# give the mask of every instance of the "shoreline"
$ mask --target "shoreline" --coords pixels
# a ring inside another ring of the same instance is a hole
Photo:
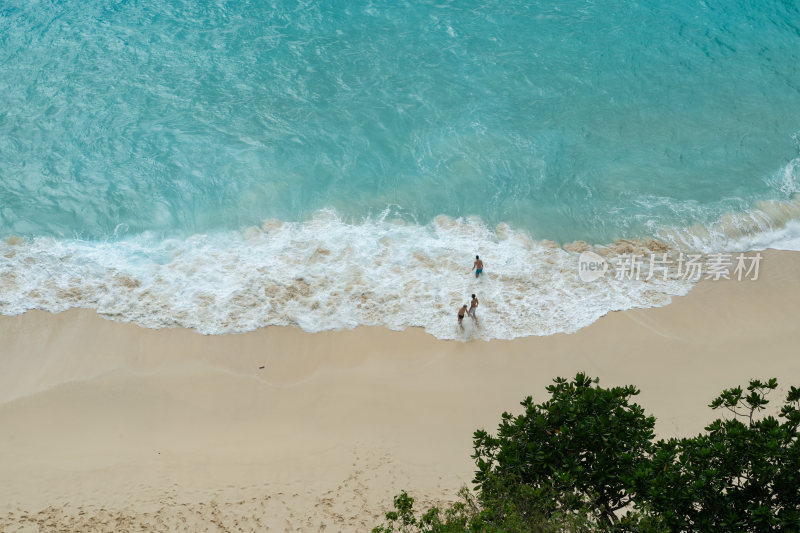
[[[611,311],[666,305],[673,296],[686,294],[696,282],[678,277],[618,281],[614,276],[603,276],[586,285],[576,274],[584,252],[597,253],[611,270],[629,254],[641,255],[642,279],[651,260],[669,256],[667,267],[676,270],[680,250],[657,238],[621,239],[594,247],[581,240],[562,244],[533,238],[527,232],[502,224],[491,230],[478,219],[451,219],[441,215],[425,226],[396,224],[382,220],[359,227],[346,224],[334,217],[300,223],[270,221],[232,233],[200,234],[182,239],[151,239],[141,236],[110,242],[56,241],[46,238],[0,240],[0,254],[4,259],[0,273],[0,314],[14,315],[33,309],[61,312],[71,308],[85,308],[148,328],[186,327],[204,334],[242,333],[274,325],[296,324],[308,332],[335,331],[360,325],[378,325],[394,330],[420,326],[439,339],[461,339],[451,316],[473,292],[478,294],[486,311],[478,336],[488,339],[510,339],[577,331]],[[480,280],[464,275],[473,261],[472,249],[490,259]]]
[[[404,489],[425,501],[448,500],[472,478],[471,435],[478,427],[493,431],[503,411],[516,411],[525,395],[543,401],[551,379],[585,371],[606,386],[632,383],[642,391],[636,401],[657,418],[656,433],[661,437],[695,434],[719,414],[706,406],[724,388],[745,384],[749,378],[778,377],[780,388],[772,397],[777,400],[789,384],[800,385],[796,302],[800,300],[800,253],[766,250],[758,281],[703,281],[667,306],[610,313],[575,333],[502,340],[445,341],[414,327],[400,332],[378,327],[307,333],[296,327],[272,327],[241,334],[207,336],[181,328],[152,330],[100,318],[93,311],[73,309],[57,315],[38,310],[0,319],[0,411],[0,530],[37,521],[69,529],[115,530],[124,527],[192,529],[215,520],[226,526],[302,531],[371,529],[390,506],[392,496]]]

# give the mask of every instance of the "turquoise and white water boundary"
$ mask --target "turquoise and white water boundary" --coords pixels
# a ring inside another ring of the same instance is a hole
[[[779,221],[776,217],[800,211],[800,200],[766,204],[746,216],[730,217],[702,230],[663,231],[660,240],[622,241],[601,247],[572,242],[562,247],[552,241],[532,239],[527,233],[502,224],[490,229],[478,218],[454,219],[441,215],[425,226],[391,218],[391,211],[360,224],[345,223],[331,211],[320,211],[312,219],[301,223],[272,220],[240,230],[170,238],[148,234],[103,241],[41,237],[0,239],[0,314],[15,315],[36,308],[58,313],[70,308],[94,309],[103,317],[150,328],[185,327],[206,334],[240,333],[268,326],[296,325],[308,332],[353,328],[360,325],[382,326],[396,330],[419,326],[439,339],[501,339],[574,332],[612,311],[668,305],[672,297],[688,293],[695,281],[683,279],[618,280],[610,275],[587,284],[578,277],[578,252],[592,248],[607,257],[633,251],[641,254],[756,250],[765,248],[800,249],[800,222],[795,218]],[[475,292],[481,300],[478,328],[470,323],[466,333],[456,327],[456,310]],[[475,253],[485,261],[485,273],[477,280],[470,271]],[[733,233],[731,219],[749,221]],[[704,240],[703,246],[688,247],[686,242]],[[666,240],[672,235],[684,236],[684,242]]]

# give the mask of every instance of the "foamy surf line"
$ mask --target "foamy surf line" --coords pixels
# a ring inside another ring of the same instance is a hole
[[[729,252],[742,252],[769,249],[800,251],[800,195],[794,193],[789,199],[758,201],[752,209],[742,212],[725,214],[712,224],[706,225],[696,224],[688,228],[665,228],[658,232],[658,238],[676,249],[706,253]]]
[[[236,232],[192,236],[185,239],[158,239],[147,235],[111,242],[93,242],[45,238],[0,240],[0,314],[15,315],[34,308],[58,312],[74,307],[95,309],[101,316],[150,328],[181,326],[209,335],[243,332],[271,325],[296,325],[310,332],[377,324],[395,330],[418,326],[439,339],[502,339],[576,331],[611,311],[666,305],[672,296],[686,294],[692,283],[684,280],[617,281],[609,277],[587,284],[578,278],[578,251],[566,250],[551,242],[538,242],[502,223],[492,230],[476,219],[456,220],[441,216],[426,226],[381,220],[352,225],[325,211],[304,224],[272,221]],[[457,326],[456,312],[472,292],[479,295],[478,326],[470,324],[463,333]],[[485,260],[485,274],[477,280],[469,271],[476,253]]]

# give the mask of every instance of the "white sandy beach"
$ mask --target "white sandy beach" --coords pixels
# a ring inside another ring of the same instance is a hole
[[[545,400],[544,387],[556,376],[570,376],[583,369],[606,385],[635,383],[642,391],[638,401],[656,417],[659,436],[696,434],[716,414],[705,406],[724,388],[745,383],[750,377],[778,377],[781,387],[800,384],[798,305],[800,301],[800,253],[764,252],[759,281],[706,281],[667,307],[613,313],[574,334],[485,342],[439,341],[418,329],[396,332],[377,327],[309,335],[296,328],[270,328],[241,335],[205,336],[183,329],[151,330],[105,320],[84,309],[57,314],[34,312],[0,319],[0,531],[266,531],[367,531],[379,522],[393,495],[405,488],[424,501],[452,500],[458,488],[472,480],[471,435],[476,428],[494,429],[503,410],[515,410],[526,395]]]

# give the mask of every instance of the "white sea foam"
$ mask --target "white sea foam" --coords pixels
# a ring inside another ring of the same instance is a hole
[[[727,249],[734,252],[772,249],[779,250],[800,251],[800,221],[793,220],[787,222],[782,227],[761,231],[753,234],[740,236],[736,239],[731,241]]]
[[[757,202],[748,210],[728,213],[709,224],[697,224],[689,227],[653,228],[653,233],[661,240],[678,250],[707,253],[726,252],[743,252],[770,248],[782,250],[800,250],[800,158],[794,158],[778,171],[764,180],[773,191],[779,191],[782,199],[765,200]]]
[[[183,326],[208,334],[243,332],[266,326],[296,324],[308,332],[354,327],[358,325],[381,325],[398,330],[417,325],[440,339],[501,339],[575,331],[613,310],[666,305],[672,296],[685,294],[692,284],[683,280],[616,281],[610,275],[588,284],[578,277],[579,247],[568,251],[551,242],[538,242],[502,223],[492,230],[476,219],[456,220],[441,216],[425,226],[380,218],[355,225],[345,223],[330,212],[322,212],[304,224],[272,221],[236,232],[192,236],[186,239],[158,239],[148,235],[111,242],[92,242],[46,238],[0,240],[0,314],[16,314],[35,308],[57,312],[71,307],[94,308],[103,316],[152,328]],[[456,311],[475,292],[481,301],[477,326],[462,332],[457,328]],[[469,271],[476,253],[485,261],[485,274],[478,280]]]
[[[677,249],[707,253],[724,252],[744,252],[754,250],[763,250],[769,248],[783,250],[800,250],[800,195],[795,194],[791,199],[781,201],[775,200],[758,202],[753,209],[745,212],[726,214],[714,223],[707,225],[696,225],[688,228],[666,229],[660,232],[659,238]]]

